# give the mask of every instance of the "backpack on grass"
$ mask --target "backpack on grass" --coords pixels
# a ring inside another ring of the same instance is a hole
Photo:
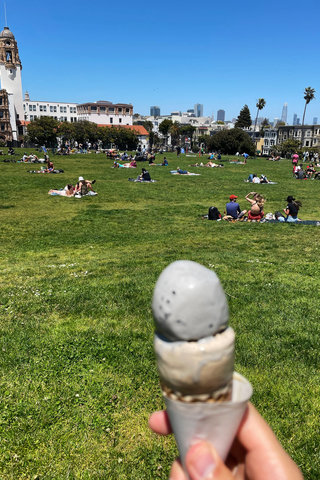
[[[208,220],[217,220],[221,218],[221,215],[217,207],[211,206],[208,211]]]

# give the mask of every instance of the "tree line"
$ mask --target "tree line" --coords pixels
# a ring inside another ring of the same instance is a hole
[[[133,150],[137,148],[138,142],[137,134],[133,130],[115,126],[101,127],[94,123],[89,121],[69,122],[59,122],[51,117],[42,117],[34,120],[28,125],[27,130],[26,142],[33,144],[42,145],[53,148],[57,146],[59,141],[64,145],[68,141],[72,146],[75,142],[82,143],[89,142],[92,144],[99,142],[103,148],[107,148],[114,144],[120,149],[124,149]]]

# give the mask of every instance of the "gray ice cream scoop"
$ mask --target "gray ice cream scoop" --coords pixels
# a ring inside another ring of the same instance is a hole
[[[152,307],[157,333],[171,341],[185,340],[187,341],[196,340],[213,335],[227,327],[229,317],[227,300],[218,277],[214,272],[193,261],[181,260],[172,263],[162,272],[155,286],[153,298]]]

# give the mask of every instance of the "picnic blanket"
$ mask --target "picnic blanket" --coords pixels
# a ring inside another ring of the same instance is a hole
[[[294,222],[288,222],[284,221],[280,222],[277,220],[273,220],[275,219],[270,220],[264,219],[262,223],[272,223],[294,225],[309,225],[320,226],[320,221],[314,220],[302,220]]]
[[[141,180],[132,178],[128,178],[128,181],[131,181],[137,183],[155,183],[158,181],[151,179],[153,180]]]
[[[28,171],[28,173],[43,174],[57,174],[64,173],[64,170],[60,169],[59,170],[57,169],[52,170],[54,171],[47,172],[43,170],[34,170]]]

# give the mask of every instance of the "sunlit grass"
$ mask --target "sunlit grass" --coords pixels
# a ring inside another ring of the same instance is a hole
[[[212,204],[222,211],[230,193],[238,195],[242,209],[246,206],[244,197],[252,188],[243,181],[250,173],[265,174],[278,185],[259,185],[257,189],[266,196],[265,213],[283,209],[288,194],[302,200],[301,218],[320,220],[316,202],[320,183],[316,181],[298,181],[292,178],[290,161],[275,163],[262,159],[249,160],[247,165],[225,164],[224,169],[190,168],[197,159],[166,154],[170,167],[149,167],[150,173],[157,183],[144,185],[127,181],[141,170],[111,169],[112,162],[99,154],[54,158],[55,165],[66,173],[59,175],[31,175],[29,165],[0,163],[3,186],[0,192],[1,245],[0,350],[0,432],[1,436],[0,463],[1,479],[143,479],[166,478],[176,451],[172,438],[158,438],[147,429],[147,417],[153,410],[163,407],[152,346],[153,329],[150,305],[155,279],[168,263],[183,258],[197,261],[217,272],[227,293],[230,310],[230,322],[237,334],[236,369],[249,378],[254,388],[253,402],[270,423],[285,447],[301,467],[307,479],[316,480],[320,468],[318,422],[320,412],[318,343],[319,333],[319,228],[310,226],[210,222],[200,219]],[[48,190],[77,180],[79,175],[97,179],[98,196],[79,200],[47,196]],[[178,165],[202,175],[184,178],[170,175],[169,171]]]

